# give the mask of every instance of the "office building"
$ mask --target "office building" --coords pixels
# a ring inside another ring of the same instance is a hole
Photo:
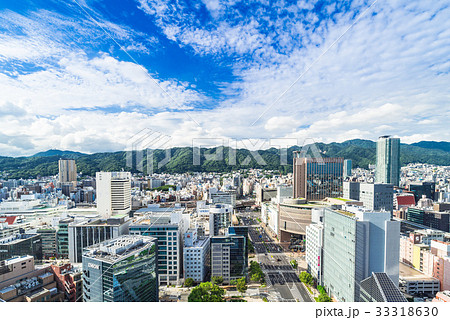
[[[303,198],[307,200],[322,200],[328,197],[335,198],[342,197],[343,169],[344,158],[306,158],[298,157],[302,154],[294,151],[293,168],[293,198]]]
[[[59,171],[59,182],[62,184],[69,183],[73,184],[75,183],[74,187],[76,186],[77,176],[77,169],[76,165],[75,160],[68,160],[60,159],[58,163]]]
[[[225,234],[224,229],[228,228],[231,224],[231,219],[233,211],[232,205],[226,204],[216,204],[210,206],[209,212],[209,225],[210,235],[213,236],[219,235],[222,230],[222,234]]]
[[[363,207],[370,210],[377,211],[383,210],[393,212],[394,195],[393,186],[392,184],[378,183],[370,184],[372,183],[361,183],[357,182],[345,181],[343,184],[343,197],[346,199],[350,199],[362,202]]]
[[[0,239],[0,260],[5,260],[11,258],[15,256],[22,256],[29,255],[33,256],[37,260],[42,260],[43,256],[42,249],[42,242],[40,234],[25,234],[16,234]]]
[[[185,213],[185,209],[181,207],[167,208],[163,208],[152,206],[152,207],[141,209],[136,211],[136,215],[142,215],[142,217],[132,224],[129,228],[130,235],[141,235],[155,237],[158,241],[158,275],[160,284],[179,284],[183,273],[183,235],[189,229],[190,221],[190,215]]]
[[[68,228],[69,256],[69,260],[73,263],[80,263],[82,260],[82,256],[83,248],[111,239],[113,239],[125,234],[128,234],[128,228],[131,222],[131,221],[127,215],[122,216],[118,215],[107,219],[85,219],[79,222],[70,223]]]
[[[395,186],[399,186],[400,178],[400,138],[393,138],[389,136],[380,136],[377,142],[376,161],[375,182],[380,183],[387,183],[392,184]]]
[[[360,294],[360,302],[408,302],[397,286],[393,283],[391,278],[385,273],[379,272],[373,272],[371,276],[361,281]]]
[[[415,197],[415,201],[417,202],[424,197],[428,199],[435,200],[435,183],[433,182],[417,182],[415,183],[410,183],[408,186],[408,190],[413,193]]]
[[[68,259],[69,257],[69,224],[75,221],[71,218],[65,218],[60,220],[59,221],[57,235],[58,257],[61,259]]]
[[[209,193],[209,198],[208,200],[210,204],[225,204],[230,205],[234,208],[236,204],[236,193],[233,191],[229,191],[225,192],[214,189],[215,190],[209,190],[208,195]]]
[[[430,210],[425,210],[420,208],[414,207],[408,207],[406,213],[406,220],[427,227],[439,230],[446,232],[450,232],[450,212],[437,212]]]
[[[149,237],[124,235],[117,238],[105,241],[84,249],[82,261],[83,265],[83,300],[86,302],[156,302],[160,299],[158,298],[157,263],[157,256],[158,252],[156,239]]]
[[[344,174],[344,178],[348,178],[352,176],[352,160],[350,159],[345,159],[344,162],[344,168],[343,170]]]
[[[96,172],[96,190],[97,208],[98,212],[102,217],[107,218],[113,215],[120,214],[128,214],[131,210],[131,172]]]
[[[211,277],[222,277],[224,282],[228,284],[232,281],[245,276],[247,271],[247,267],[244,263],[248,260],[245,256],[246,240],[245,236],[231,235],[225,236],[215,236],[211,238]]]
[[[184,279],[191,278],[198,283],[203,282],[207,280],[210,274],[210,237],[199,237],[196,229],[189,229],[184,235],[184,242],[183,257],[184,269],[183,267],[184,275]]]
[[[230,226],[228,229],[226,234],[229,235],[233,235],[244,236],[247,242],[249,241],[248,232],[248,226]],[[245,249],[245,254],[244,252],[245,259],[245,263],[244,263],[247,268],[248,264],[248,247],[246,244]]]
[[[323,209],[313,209],[312,218],[312,223],[306,227],[306,252],[305,259],[307,264],[307,268],[308,272],[312,275],[317,282],[318,285],[322,285],[322,275],[323,245]]]
[[[42,228],[37,230],[37,234],[39,234],[41,238],[42,244],[42,249],[43,259],[47,259],[58,256],[57,234],[57,232],[55,228],[49,227],[47,228]]]
[[[324,209],[323,224],[323,256],[322,260],[323,268],[323,285],[338,301],[346,302],[359,301],[360,297],[360,282],[368,277],[374,272],[384,272],[390,277],[394,284],[398,285],[399,269],[399,244],[400,222],[391,220],[390,212],[374,212],[358,207],[346,207],[341,210]]]

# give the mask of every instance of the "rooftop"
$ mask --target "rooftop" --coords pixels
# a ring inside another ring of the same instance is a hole
[[[135,254],[139,250],[143,249],[147,246],[149,248],[155,244],[156,239],[151,237],[134,235],[122,235],[122,236],[109,240],[100,243],[89,247],[84,249],[83,257],[87,257],[111,263],[114,263],[127,257]]]
[[[429,281],[438,281],[438,279],[428,276],[403,263],[399,263],[399,275],[400,279],[408,281],[424,281],[422,280]]]

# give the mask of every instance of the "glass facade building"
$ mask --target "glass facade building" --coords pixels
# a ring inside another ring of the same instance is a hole
[[[131,236],[126,235],[95,245],[85,249],[83,255],[83,298],[85,302],[155,302],[159,301],[158,294],[157,257],[157,242],[155,238],[140,236]]]
[[[389,136],[381,136],[377,142],[376,159],[376,163],[375,182],[382,183],[391,183],[395,186],[399,186],[400,178],[400,138],[392,138]]]
[[[233,235],[229,235],[227,236],[216,236],[211,238],[211,277],[218,276],[222,276],[225,283],[230,283],[230,281],[240,278],[246,275],[247,269],[246,263],[247,259],[245,255],[246,253],[246,240],[245,236]]]
[[[343,174],[344,158],[312,158],[298,157],[301,153],[294,153],[293,165],[294,185],[294,198],[304,198],[308,200],[322,200],[328,197],[337,198],[342,196]]]
[[[41,236],[38,234],[15,234],[10,236],[0,239],[0,261],[8,259],[15,256],[24,256],[29,255],[33,256],[37,260],[42,260],[43,257]]]

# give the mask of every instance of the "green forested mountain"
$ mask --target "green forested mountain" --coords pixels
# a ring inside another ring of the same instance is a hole
[[[166,150],[154,150],[154,172],[161,172],[176,173],[201,171],[212,172],[227,172],[232,170],[248,168],[262,168],[272,170],[279,170],[284,173],[292,171],[292,159],[293,151],[302,150],[298,145],[288,149],[287,156],[287,165],[280,165],[280,151],[274,148],[257,151],[265,163],[259,163],[248,149],[231,149],[226,147],[203,149],[200,150],[200,166],[193,163],[194,153],[192,147],[179,147],[171,149],[170,161],[159,169],[157,164],[161,162],[166,156]],[[76,160],[78,172],[88,175],[94,175],[98,171],[119,171],[123,169],[137,172],[136,167],[130,169],[126,165],[126,152],[118,152],[87,154],[66,151],[51,150],[29,157],[0,157],[0,171],[3,177],[14,178],[32,178],[39,176],[55,175],[58,171],[58,161],[61,157]],[[369,164],[375,164],[376,143],[368,140],[355,139],[339,143],[316,143],[317,147],[324,157],[341,157],[353,160],[353,166],[367,168]],[[447,145],[428,141],[409,145],[401,144],[401,165],[416,162],[427,163],[439,165],[450,165],[450,151],[446,150]],[[211,155],[221,154],[220,150],[224,150],[222,160],[211,159]],[[143,166],[144,170],[147,164],[144,158]],[[194,154],[198,154],[197,148]]]

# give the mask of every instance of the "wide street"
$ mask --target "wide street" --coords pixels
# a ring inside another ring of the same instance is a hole
[[[269,301],[288,301],[313,302],[306,289],[300,281],[298,275],[290,264],[288,258],[281,247],[276,243],[273,240],[259,224],[254,213],[243,212],[238,214],[241,220],[242,224],[249,227],[249,237],[255,249],[256,260],[260,263],[261,268],[264,272],[267,286],[267,297]]]

